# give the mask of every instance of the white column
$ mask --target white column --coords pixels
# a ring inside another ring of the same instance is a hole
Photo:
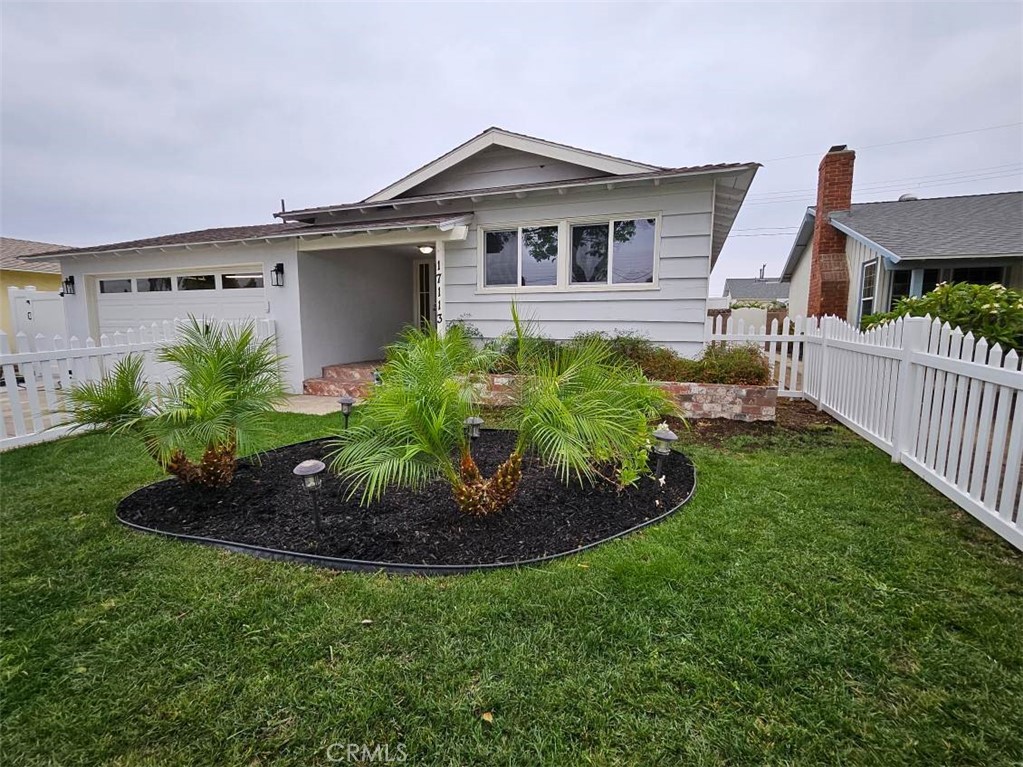
[[[436,327],[438,334],[443,335],[446,329],[445,284],[445,242],[438,240],[435,244],[435,277]]]

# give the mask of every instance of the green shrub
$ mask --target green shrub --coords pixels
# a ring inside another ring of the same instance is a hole
[[[984,338],[991,344],[998,343],[1005,349],[1023,350],[1023,292],[1006,288],[1000,284],[984,285],[965,283],[941,283],[932,292],[920,297],[907,297],[900,300],[893,311],[865,316],[861,323],[862,329],[870,329],[903,316],[921,317],[929,315],[980,338]]]

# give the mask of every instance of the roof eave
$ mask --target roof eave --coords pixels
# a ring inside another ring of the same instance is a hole
[[[842,232],[856,241],[879,253],[892,264],[896,264],[902,259],[899,255],[862,234],[846,224],[835,220],[830,214],[828,220],[831,226]]]
[[[781,281],[789,281],[805,248],[812,240],[815,216],[814,208],[807,208],[781,274]]]
[[[431,202],[440,203],[469,199],[473,201],[505,195],[524,195],[534,192],[588,187],[606,185],[610,187],[665,181],[690,177],[732,175],[760,168],[760,163],[740,163],[727,167],[695,170],[655,171],[618,178],[609,177],[552,182],[539,185],[519,185],[480,190],[462,190],[455,192],[375,202],[367,201],[338,205],[278,212],[273,217],[286,221],[292,221],[317,215],[354,210],[387,207],[400,207]]]

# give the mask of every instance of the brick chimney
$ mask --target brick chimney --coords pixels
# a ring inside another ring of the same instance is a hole
[[[832,147],[822,159],[819,168],[807,314],[814,316],[835,315],[846,319],[849,285],[849,277],[846,256],[846,235],[831,226],[828,220],[829,214],[834,211],[849,210],[851,202],[855,152],[842,145]]]

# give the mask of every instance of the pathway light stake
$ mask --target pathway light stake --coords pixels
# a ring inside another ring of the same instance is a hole
[[[485,420],[480,417],[476,416],[470,416],[464,420],[464,428],[467,435],[470,439],[470,455],[471,451],[472,442],[478,439],[481,434],[481,427]]]
[[[312,495],[314,523],[318,535],[322,532],[321,516],[319,506],[319,491],[322,485],[322,474],[326,467],[322,461],[311,459],[300,463],[292,470],[295,475],[301,477],[304,488]]]
[[[340,397],[338,401],[340,405],[342,414],[344,418],[344,427],[346,431],[349,423],[349,418],[352,412],[353,406],[356,403],[354,398],[346,394]]]
[[[373,381],[374,385],[380,385],[382,382],[382,378],[381,374],[379,370],[372,370]]]
[[[671,446],[679,437],[669,429],[666,423],[661,425],[653,434],[656,441],[653,447],[654,452],[658,455],[656,466],[655,475],[658,479],[663,476],[662,471],[664,458],[670,454],[671,450]]]

